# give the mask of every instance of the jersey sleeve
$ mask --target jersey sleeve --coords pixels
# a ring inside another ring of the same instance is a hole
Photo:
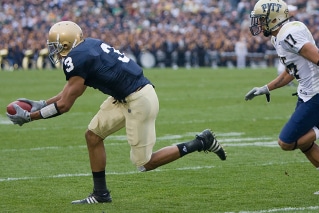
[[[298,54],[302,47],[307,43],[312,41],[310,32],[309,31],[304,25],[301,25],[297,27],[294,27],[281,43],[281,44],[283,47],[285,49],[290,52],[297,54]]]
[[[78,55],[69,54],[64,60],[63,63],[63,68],[66,78],[67,82],[71,77],[75,76],[79,76],[83,78],[84,79],[86,79],[87,75],[86,71],[85,66],[83,63],[84,60],[80,58],[77,58]]]

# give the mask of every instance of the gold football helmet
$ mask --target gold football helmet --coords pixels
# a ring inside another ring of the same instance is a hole
[[[253,10],[250,15],[251,21],[251,23],[250,30],[253,36],[255,36],[259,34],[263,31],[263,35],[267,37],[271,35],[271,32],[276,30],[284,24],[289,18],[289,13],[287,4],[284,1],[280,0],[259,0],[255,5]]]
[[[81,42],[83,41],[83,35],[82,30],[76,23],[69,21],[62,21],[55,24],[51,27],[49,31],[47,43],[49,51],[49,57],[51,61],[55,64],[58,63],[61,58],[61,57],[65,57],[72,49],[73,48]]]

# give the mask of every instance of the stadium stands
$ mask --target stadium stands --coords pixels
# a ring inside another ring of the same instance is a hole
[[[252,37],[248,28],[250,24],[249,13],[256,1],[242,0],[147,0],[134,1],[122,0],[117,1],[111,0],[45,0],[41,1],[33,0],[1,0],[0,5],[0,29],[1,33],[0,48],[0,70],[6,70],[27,69],[31,68],[40,69],[44,67],[55,69],[47,59],[46,34],[53,23],[63,20],[71,20],[79,24],[83,29],[85,36],[100,38],[116,48],[124,52],[144,67],[213,67],[223,66],[236,67],[237,57],[235,51],[236,42],[242,38],[242,45],[246,45],[247,51],[245,65],[253,67],[266,66],[273,66],[276,62],[276,55],[273,48],[268,39],[261,36]],[[319,42],[319,5],[316,0],[305,1],[301,0],[287,0],[299,8],[296,17],[307,24],[315,37],[315,40]]]

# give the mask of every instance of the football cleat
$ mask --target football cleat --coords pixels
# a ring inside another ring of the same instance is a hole
[[[218,157],[222,160],[226,160],[227,155],[223,148],[218,142],[216,138],[214,133],[211,130],[207,129],[196,135],[196,139],[200,141],[201,142],[203,146],[202,150],[198,150],[200,151],[209,152],[213,152],[218,155]]]
[[[110,192],[104,193],[106,194],[98,195],[94,194],[94,191],[93,193],[88,196],[88,197],[81,200],[77,200],[70,202],[73,204],[86,204],[103,203],[108,203],[112,202],[112,198],[111,197]]]

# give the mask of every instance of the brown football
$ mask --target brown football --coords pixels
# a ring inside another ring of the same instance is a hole
[[[23,109],[28,111],[29,113],[31,110],[32,106],[29,104],[25,102],[21,101],[15,101],[11,103],[7,106],[7,113],[11,115],[15,115],[16,113],[16,111],[13,105],[13,104],[17,104],[18,105]]]

